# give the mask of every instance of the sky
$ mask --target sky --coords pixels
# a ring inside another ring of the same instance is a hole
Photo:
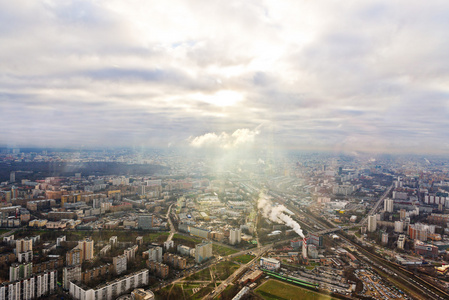
[[[446,153],[449,149],[449,1],[296,0],[292,1],[261,0],[237,1],[196,0],[140,1],[136,0],[118,1],[15,0],[0,2],[0,144],[7,146],[70,147],[177,147],[232,149],[273,145],[287,149],[388,152],[433,152]]]

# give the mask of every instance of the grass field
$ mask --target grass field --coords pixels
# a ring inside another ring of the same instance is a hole
[[[201,243],[202,239],[190,236],[186,236],[178,234],[174,234],[173,239],[173,240],[177,240],[181,242],[184,241],[188,242],[186,243],[188,244],[192,244],[192,243],[196,244]]]
[[[234,258],[233,260],[240,263],[245,264],[251,261],[255,256],[254,255],[250,255],[244,254],[246,255],[241,255]]]
[[[213,244],[213,253],[216,254],[223,256],[225,256],[239,252],[238,250],[235,250],[231,248],[216,244]]]
[[[313,300],[327,300],[336,299],[329,296],[321,294],[289,284],[276,280],[270,279],[255,290],[256,294],[267,300],[288,300],[292,299]]]
[[[205,268],[207,269],[204,269],[191,275],[190,276],[185,278],[185,281],[206,281],[211,280],[211,278],[209,268]]]
[[[206,295],[211,292],[214,288],[214,286],[213,284],[209,284],[209,285],[203,288],[199,291],[189,298],[190,299],[194,300],[201,299]]]
[[[223,261],[214,266],[212,270],[214,271],[216,280],[224,280],[237,270],[240,266],[237,264],[232,262],[224,261]]]
[[[8,232],[12,230],[13,229],[0,229],[0,235]]]

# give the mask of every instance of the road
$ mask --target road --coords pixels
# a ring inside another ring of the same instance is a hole
[[[174,226],[170,217],[171,207],[176,203],[174,203],[170,205],[167,212],[167,218],[169,223],[170,229],[170,233],[167,239],[167,241],[171,241],[173,237],[176,232],[176,230]]]
[[[367,216],[366,216],[359,222],[359,226],[360,226],[367,222],[368,216],[370,216],[377,212],[377,211],[379,207],[383,202],[386,197],[388,196],[392,189],[393,189],[394,185],[391,185],[384,193],[376,203],[374,206],[370,211]]]
[[[238,275],[242,274],[245,270],[246,269],[254,263],[266,252],[273,247],[274,244],[270,244],[263,247],[251,250],[247,250],[244,252],[252,251],[250,252],[257,253],[256,255],[251,261],[244,265],[242,265],[232,274],[225,280],[221,282],[221,284],[213,290],[215,292],[212,292],[204,297],[202,298],[205,299],[213,299],[213,297],[220,294]]]

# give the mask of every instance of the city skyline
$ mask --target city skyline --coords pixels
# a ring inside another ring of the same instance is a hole
[[[273,1],[182,2],[134,1],[128,4],[117,1],[16,1],[0,3],[0,42],[5,46],[0,49],[0,127],[0,147],[189,147],[193,149],[246,150],[271,146],[289,150],[324,150],[334,152],[364,151],[368,152],[447,153],[447,88],[444,83],[448,77],[447,37],[449,4],[441,1],[419,2],[355,1],[341,2],[307,1],[278,3]]]

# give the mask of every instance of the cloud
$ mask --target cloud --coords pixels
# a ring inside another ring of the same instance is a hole
[[[191,136],[197,145],[220,148],[248,144],[256,137],[250,134],[241,139],[232,135],[236,128],[254,128],[263,123],[273,124],[272,137],[274,145],[291,149],[394,151],[431,151],[447,152],[448,120],[449,39],[447,39],[449,6],[447,1],[393,1],[379,0],[334,2],[324,1],[184,1],[85,1],[57,0],[35,1],[16,0],[0,2],[0,75],[0,140],[29,145],[70,146],[81,143],[93,146],[155,146],[181,143]],[[257,147],[264,136],[258,135]]]
[[[233,149],[246,146],[251,145],[255,142],[255,138],[260,132],[256,130],[245,129],[237,129],[231,134],[224,132],[218,135],[214,133],[207,133],[203,135],[192,138],[190,138],[190,146],[198,148],[212,148]]]

